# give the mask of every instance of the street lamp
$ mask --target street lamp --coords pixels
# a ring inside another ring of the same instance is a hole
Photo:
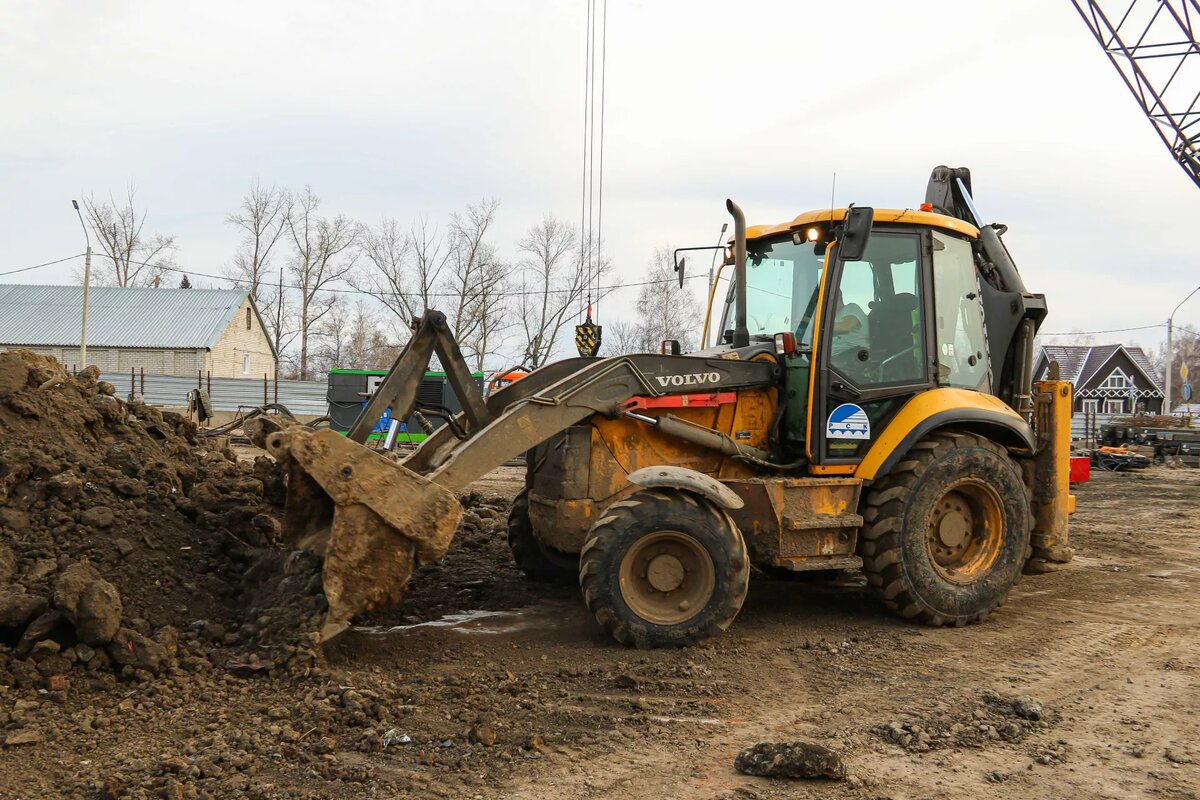
[[[1183,304],[1200,290],[1200,286],[1197,286],[1177,305],[1168,319],[1167,353],[1165,398],[1166,404],[1165,412],[1168,416],[1172,413],[1171,402],[1171,387],[1173,375],[1173,318]]]
[[[718,239],[717,246],[714,250],[708,277],[708,300],[710,307],[709,312],[711,315],[711,305],[713,292],[715,264],[717,256],[721,249],[728,226],[728,223],[723,223]],[[708,347],[708,342],[706,341],[701,343],[702,349]]]
[[[83,299],[80,354],[81,368],[86,368],[87,364],[86,348],[90,279],[90,270],[92,250],[90,243],[90,236],[84,223],[78,202],[73,199],[72,204],[84,231],[87,244],[85,259],[85,272],[83,288]]]

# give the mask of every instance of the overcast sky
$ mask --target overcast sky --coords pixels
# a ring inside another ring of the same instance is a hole
[[[832,173],[837,172],[837,203],[909,208],[921,202],[931,166],[971,166],[977,202],[988,219],[1010,225],[1007,241],[1030,289],[1049,296],[1048,331],[1095,330],[1159,323],[1200,280],[1197,251],[1200,194],[1173,161],[1067,0],[811,3],[611,0],[608,13],[604,236],[622,281],[638,281],[655,246],[712,244],[725,219],[724,199],[734,197],[753,223],[775,223],[829,203]],[[0,272],[79,253],[84,242],[69,200],[82,194],[120,195],[132,179],[155,231],[178,236],[180,265],[197,272],[219,274],[237,246],[235,232],[224,222],[252,181],[297,188],[310,183],[327,210],[367,221],[428,215],[434,222],[484,196],[501,201],[495,244],[510,259],[519,235],[548,211],[579,224],[586,1],[282,3],[0,2]],[[2,282],[70,283],[70,264],[7,277]],[[1157,345],[1164,330],[1096,337]],[[620,317],[633,290],[601,308],[602,322]],[[1200,294],[1176,320],[1200,328]]]

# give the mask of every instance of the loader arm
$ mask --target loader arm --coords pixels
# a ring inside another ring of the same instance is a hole
[[[322,578],[329,606],[319,639],[326,642],[346,629],[355,615],[400,601],[415,565],[440,558],[449,546],[463,511],[454,494],[494,468],[592,415],[616,416],[623,403],[637,396],[654,396],[698,390],[727,390],[776,385],[781,370],[774,360],[746,360],[643,354],[600,359],[572,359],[539,369],[497,393],[485,404],[441,313],[429,311],[419,320],[413,337],[345,437],[333,431],[293,427],[268,435],[265,448],[285,467],[288,485],[284,540],[323,556]],[[380,415],[389,407],[397,419],[409,415],[414,407],[420,380],[435,352],[464,408],[459,418],[466,438],[455,438],[450,425],[444,426],[402,463],[362,445]]]
[[[433,354],[437,355],[446,373],[447,379],[463,407],[462,416],[465,420],[468,433],[479,430],[490,421],[491,416],[443,313],[430,310],[417,319],[412,336],[348,431],[347,438],[360,444],[366,443],[373,429],[386,410],[392,408],[392,418],[401,420],[410,417],[416,405],[417,392]]]

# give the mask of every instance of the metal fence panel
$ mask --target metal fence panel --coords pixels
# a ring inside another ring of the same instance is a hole
[[[278,381],[248,378],[234,378],[212,377],[210,398],[214,411],[236,412],[240,408],[251,408],[264,404],[264,382],[267,402],[279,402],[295,414],[305,416],[320,416],[327,413],[327,384],[323,381]],[[187,394],[198,386],[197,377],[108,372],[100,374],[100,379],[112,383],[120,396],[143,393],[143,380],[145,402],[151,405],[178,408],[187,407]],[[202,388],[208,390],[210,381],[205,377]]]

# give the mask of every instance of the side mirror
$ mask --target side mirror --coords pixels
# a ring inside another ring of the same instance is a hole
[[[685,264],[686,258],[681,256],[675,266],[675,270],[678,274],[678,280],[679,288],[683,288],[685,277]]]
[[[844,261],[854,261],[861,260],[865,252],[868,243],[873,222],[873,207],[857,207],[851,206],[847,211],[838,239],[839,256]]]

